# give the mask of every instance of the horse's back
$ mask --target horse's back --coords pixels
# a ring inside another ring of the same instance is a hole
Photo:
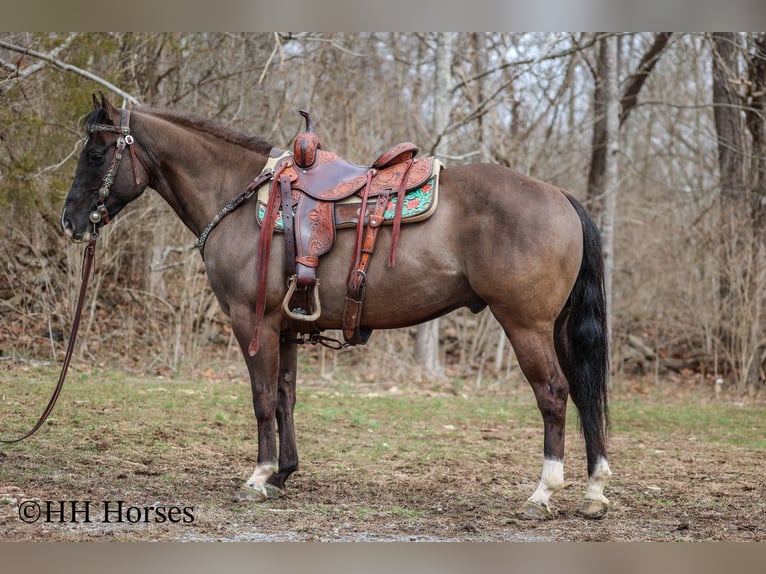
[[[428,220],[403,226],[395,266],[387,267],[386,260],[391,239],[391,226],[383,226],[369,270],[362,326],[375,329],[400,327],[419,323],[464,305],[475,311],[488,304],[512,306],[514,314],[523,319],[526,314],[555,318],[566,300],[579,268],[582,246],[582,230],[578,216],[560,189],[501,166],[489,164],[449,167],[441,172],[438,207]],[[244,208],[231,215],[230,226],[217,231],[224,237],[231,231],[230,248],[224,249],[227,273],[217,282],[213,268],[208,269],[214,289],[249,302],[254,296],[254,243],[241,233],[240,222],[245,227],[254,215]],[[339,229],[333,250],[323,257],[318,268],[322,314],[318,324],[323,329],[340,328],[355,229]],[[269,307],[278,308],[282,295],[283,241],[274,241],[269,280]],[[217,244],[213,244],[207,262],[215,257]]]

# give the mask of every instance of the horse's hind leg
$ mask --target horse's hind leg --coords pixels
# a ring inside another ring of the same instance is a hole
[[[543,466],[539,485],[523,506],[521,510],[523,516],[532,519],[547,518],[552,515],[549,500],[554,493],[564,487],[564,456],[566,412],[569,389],[568,383],[558,362],[554,347],[552,329],[547,328],[539,331],[530,329],[507,331],[522,370],[533,390],[544,424]]]
[[[297,359],[297,343],[280,340],[280,361],[278,385],[277,420],[279,439],[279,470],[269,478],[265,486],[269,497],[276,497],[284,495],[286,479],[298,468],[299,461],[295,436],[293,415],[296,398]]]

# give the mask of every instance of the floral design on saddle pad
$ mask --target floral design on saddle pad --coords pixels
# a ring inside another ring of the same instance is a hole
[[[402,223],[420,221],[429,218],[437,206],[437,182],[435,176],[418,189],[406,192],[404,199],[402,211]],[[395,214],[397,199],[395,193],[389,200],[384,213],[384,224],[392,224]],[[265,202],[259,198],[257,218],[260,225],[265,217],[266,207]],[[353,196],[335,205],[361,205],[360,197]],[[281,232],[283,228],[282,211],[280,210],[275,225],[274,232]],[[336,222],[338,228],[355,226],[357,222],[345,221]],[[372,198],[369,203],[375,204]]]

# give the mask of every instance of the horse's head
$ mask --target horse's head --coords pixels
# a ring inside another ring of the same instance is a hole
[[[130,127],[130,111],[113,107],[102,94],[100,101],[93,95],[94,110],[86,117],[87,139],[80,155],[74,179],[65,201],[61,222],[65,234],[75,241],[88,241],[99,228],[107,223],[130,202],[137,198],[147,186],[149,174],[136,149],[136,143]]]

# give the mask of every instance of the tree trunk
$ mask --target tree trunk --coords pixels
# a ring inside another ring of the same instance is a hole
[[[614,236],[619,174],[618,175],[619,133],[619,94],[617,76],[617,48],[618,40],[615,35],[602,39],[599,60],[599,68],[604,70],[604,88],[606,131],[604,141],[607,152],[605,156],[604,175],[603,181],[605,197],[602,230],[602,236],[604,256],[604,270],[607,313],[607,327],[610,338],[612,336],[614,265]]]
[[[749,185],[751,192],[753,215],[753,219],[756,229],[760,230],[762,242],[766,231],[766,33],[760,33],[754,38],[753,49],[748,62],[749,103],[745,113],[747,127],[750,134],[752,147]]]
[[[620,125],[622,125],[627,118],[631,110],[636,106],[638,99],[638,95],[646,80],[658,61],[661,54],[667,45],[672,33],[668,32],[656,33],[653,43],[647,51],[642,57],[636,70],[628,79],[620,101]]]
[[[598,43],[593,104],[593,113],[594,119],[590,168],[587,191],[587,206],[598,222],[600,222],[604,206],[606,189],[605,174],[607,167],[607,97],[605,84],[608,73],[604,46],[606,38],[602,38]],[[671,33],[657,33],[651,45],[643,55],[634,72],[629,76],[622,94],[618,96],[619,100],[619,127],[621,128],[636,105],[641,90],[670,40]]]
[[[714,116],[717,139],[720,189],[719,201],[722,244],[719,273],[719,294],[720,300],[718,338],[736,379],[739,391],[743,392],[757,382],[758,370],[760,311],[762,294],[758,286],[758,270],[762,265],[749,191],[747,187],[745,149],[745,129],[742,111],[742,101],[736,89],[739,80],[737,34],[727,33],[711,33],[712,45],[712,92]]]
[[[600,221],[604,206],[604,194],[605,190],[604,177],[606,170],[607,110],[605,82],[608,74],[606,51],[606,38],[602,38],[597,45],[597,60],[593,98],[593,115],[594,119],[591,150],[591,161],[589,173],[587,192],[587,207],[596,220]]]
[[[722,202],[726,203],[740,200],[744,189],[743,132],[741,116],[741,102],[731,82],[738,77],[736,37],[734,33],[712,33],[713,45],[713,64],[712,68],[714,117],[716,126]]]
[[[451,106],[449,97],[452,85],[452,66],[454,46],[457,37],[457,33],[438,33],[436,39],[435,55],[434,102],[432,126],[437,141],[432,151],[436,155],[446,155],[449,150],[447,129],[449,125]],[[428,376],[440,376],[443,372],[439,354],[439,319],[418,326],[416,339],[416,359]]]

